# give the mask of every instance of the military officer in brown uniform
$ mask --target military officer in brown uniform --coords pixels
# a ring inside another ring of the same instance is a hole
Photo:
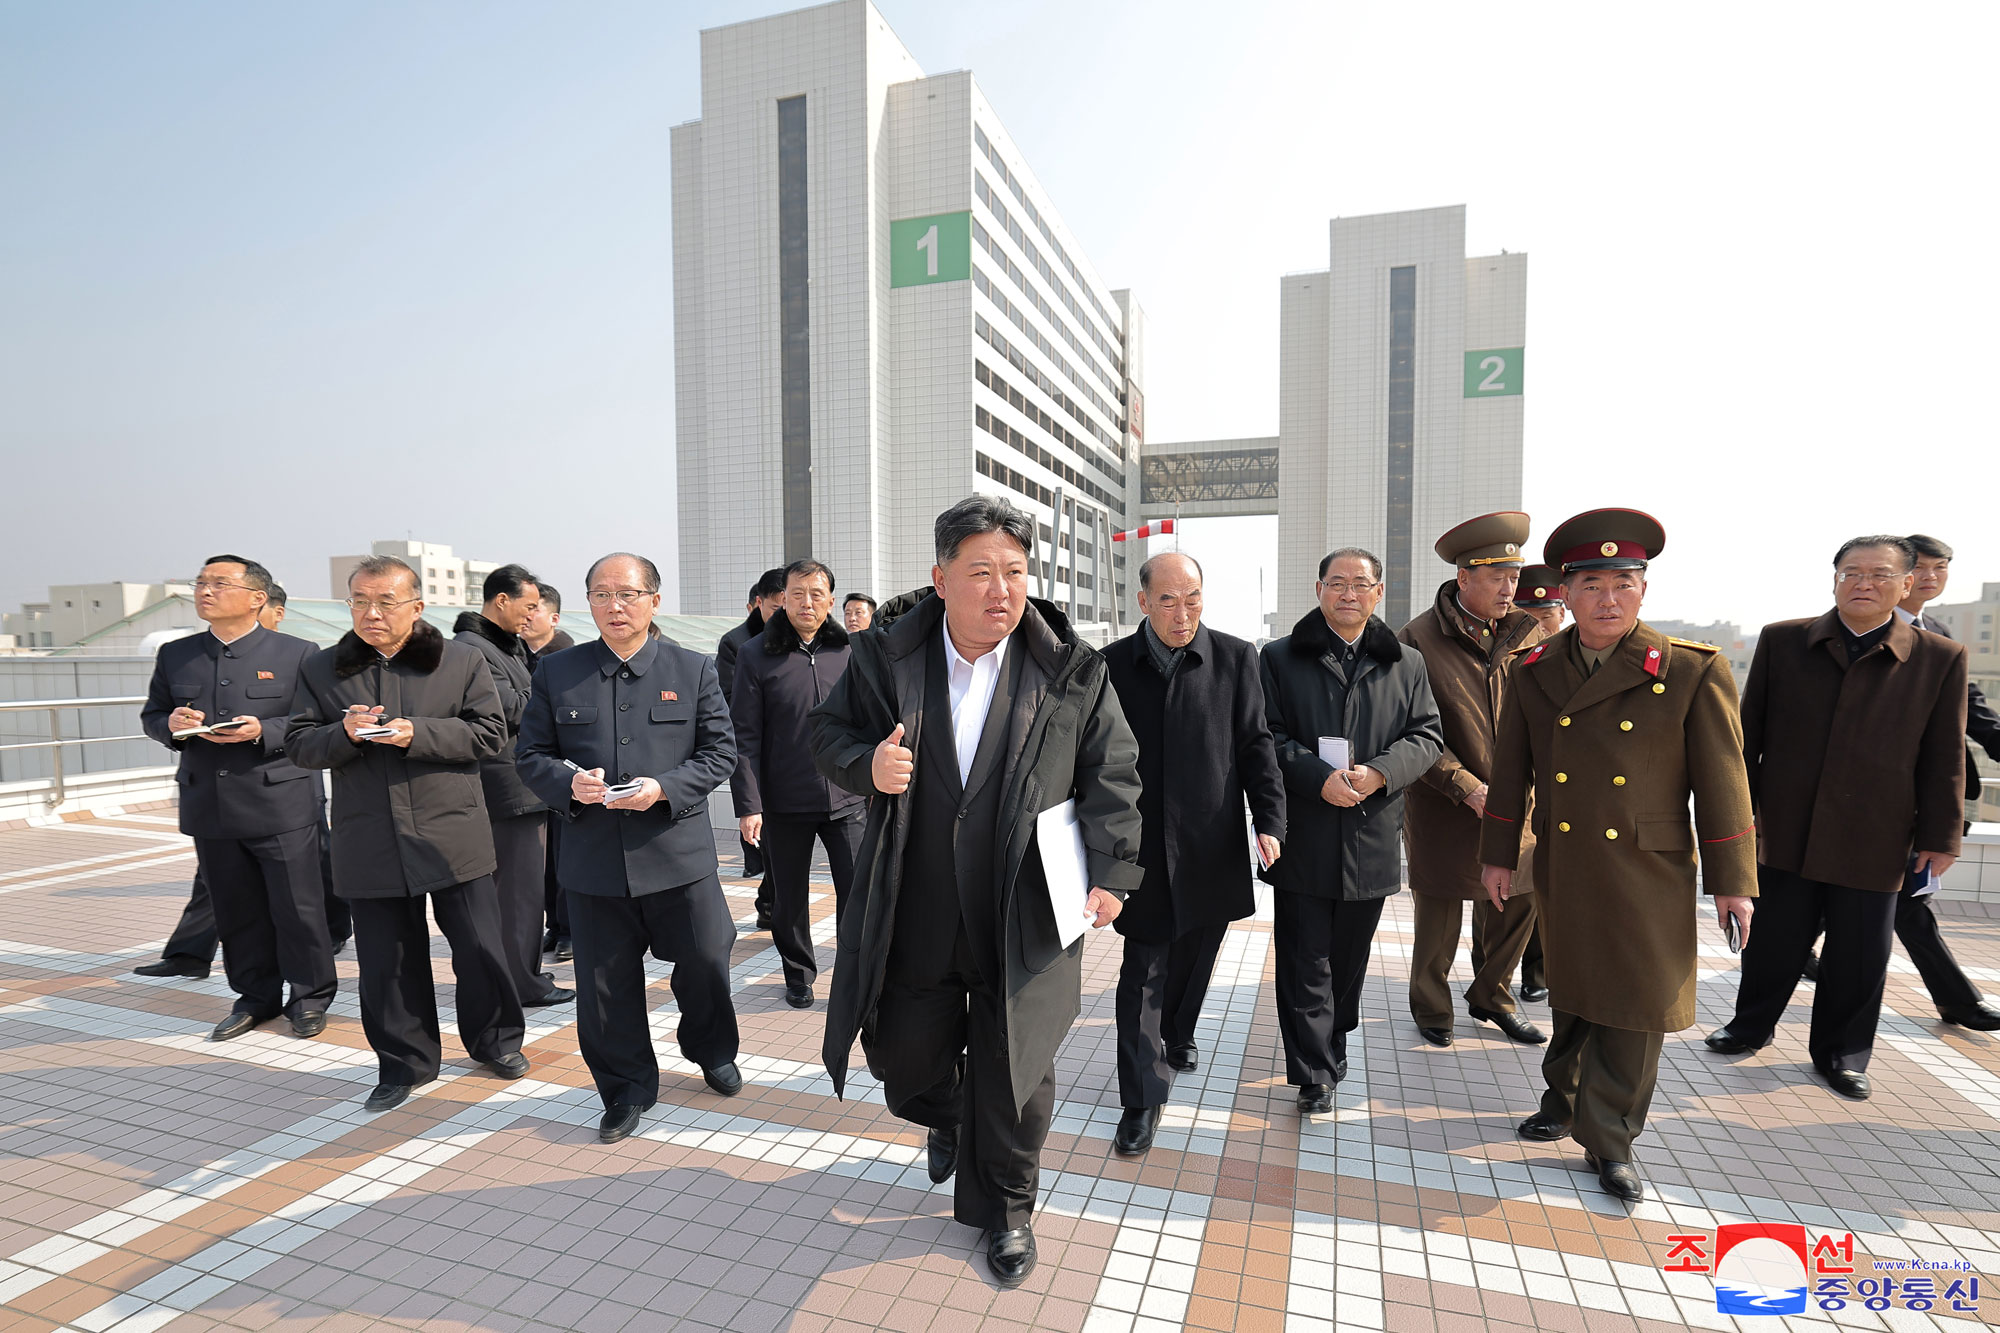
[[[1545,638],[1536,622],[1513,602],[1530,523],[1527,513],[1507,511],[1474,518],[1448,531],[1434,546],[1439,558],[1458,566],[1456,577],[1439,588],[1433,605],[1409,622],[1397,637],[1422,655],[1443,722],[1445,749],[1407,796],[1404,835],[1415,921],[1410,976],[1410,1008],[1422,1038],[1436,1047],[1451,1045],[1454,1007],[1447,980],[1458,945],[1466,900],[1474,901],[1473,932],[1481,962],[1465,997],[1473,1019],[1492,1022],[1515,1041],[1540,1045],[1547,1036],[1518,1014],[1507,983],[1532,934],[1536,913],[1527,873],[1515,876],[1510,911],[1494,911],[1481,888],[1478,845],[1510,652]]]
[[[1530,808],[1536,843],[1534,878],[1543,923],[1554,1030],[1542,1067],[1546,1086],[1541,1109],[1520,1125],[1521,1136],[1550,1142],[1574,1134],[1607,1192],[1630,1202],[1645,1193],[1631,1153],[1650,1106],[1664,1033],[1688,1028],[1695,1020],[1697,846],[1704,890],[1747,940],[1756,888],[1755,844],[1736,690],[1726,661],[1711,647],[1666,637],[1639,620],[1647,563],[1665,544],[1661,526],[1646,514],[1616,509],[1586,512],[1555,529],[1544,558],[1562,568],[1572,627],[1520,654],[1509,679],[1480,848],[1484,883],[1496,907],[1506,909]]]

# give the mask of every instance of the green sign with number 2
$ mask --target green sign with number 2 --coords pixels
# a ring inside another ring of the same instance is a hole
[[[891,287],[900,287],[968,279],[971,271],[971,221],[969,211],[891,221]]]
[[[1464,355],[1464,397],[1472,398],[1522,395],[1523,348],[1468,350]]]

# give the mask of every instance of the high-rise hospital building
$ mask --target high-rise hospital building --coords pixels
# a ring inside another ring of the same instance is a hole
[[[1080,620],[1109,619],[1113,598],[1130,607],[1123,557],[1109,555],[1108,533],[1137,521],[1144,319],[1130,295],[1101,281],[968,72],[926,76],[868,0],[840,2],[702,32],[702,117],[672,130],[676,409],[682,610],[732,614],[761,570],[810,553],[835,568],[841,587],[889,596],[929,581],[932,518],[945,506],[975,490],[1004,494],[1039,518],[1042,592],[1075,605]]]

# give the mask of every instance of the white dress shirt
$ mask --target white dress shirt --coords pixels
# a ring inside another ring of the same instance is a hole
[[[953,735],[961,784],[967,783],[977,750],[996,691],[1001,668],[1011,638],[1002,640],[994,649],[974,661],[964,659],[951,639],[947,620],[940,618],[946,653]]]

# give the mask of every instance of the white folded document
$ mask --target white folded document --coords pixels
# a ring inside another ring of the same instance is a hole
[[[1318,757],[1338,770],[1349,769],[1351,756],[1348,740],[1344,737],[1333,737],[1323,736],[1318,738]]]
[[[1085,910],[1090,887],[1086,849],[1074,798],[1037,815],[1037,838],[1047,888],[1060,944],[1065,949],[1083,935],[1087,922],[1095,918]]]

